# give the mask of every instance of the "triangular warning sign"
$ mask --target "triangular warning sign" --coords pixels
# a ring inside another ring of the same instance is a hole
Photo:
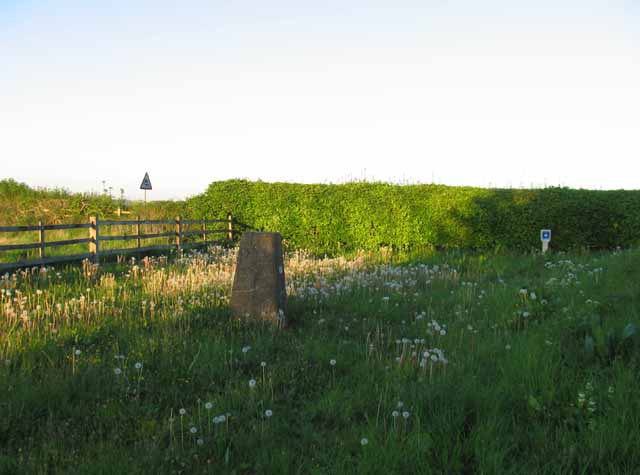
[[[152,190],[152,187],[148,173],[149,172],[145,172],[145,175],[142,182],[140,186],[140,189],[145,190]]]

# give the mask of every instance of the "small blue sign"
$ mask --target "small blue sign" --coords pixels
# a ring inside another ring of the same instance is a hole
[[[551,239],[551,230],[541,230],[541,240],[544,241],[550,241]]]

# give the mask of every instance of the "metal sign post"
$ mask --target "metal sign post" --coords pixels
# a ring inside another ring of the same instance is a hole
[[[146,194],[147,190],[152,190],[152,187],[148,173],[146,171],[142,182],[140,186],[140,189],[144,190],[144,200],[146,206],[147,199]]]
[[[542,229],[540,232],[540,237],[542,244],[542,254],[546,253],[548,249],[549,243],[551,240],[551,230],[547,229]]]

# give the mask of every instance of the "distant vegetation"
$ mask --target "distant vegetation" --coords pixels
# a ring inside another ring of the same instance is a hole
[[[115,211],[120,207],[131,212],[131,216],[140,215],[149,219],[171,217],[185,212],[183,201],[155,201],[147,203],[137,201],[125,203],[106,194],[72,193],[63,189],[35,189],[12,179],[0,180],[0,225],[21,225],[34,224],[41,220],[48,224],[79,222],[85,222],[88,216],[96,214],[104,218],[116,219]],[[126,219],[127,215],[123,215],[121,219]]]
[[[435,185],[395,185],[384,183],[308,184],[272,183],[232,180],[213,182],[204,193],[183,201],[124,202],[107,195],[71,193],[65,190],[35,189],[10,179],[0,181],[0,225],[36,224],[41,218],[46,224],[84,222],[94,213],[105,219],[117,219],[116,210],[120,207],[130,212],[119,218],[169,219],[179,215],[185,218],[226,219],[227,212],[232,212],[235,219],[254,229],[281,232],[287,249],[305,249],[317,255],[334,255],[357,250],[376,250],[383,246],[401,250],[436,249],[503,249],[527,251],[540,248],[539,229],[552,228],[551,250],[604,249],[637,246],[640,242],[640,191],[613,190],[609,191],[556,188],[534,189],[492,189]]]
[[[586,249],[609,249],[635,246],[640,243],[640,191],[607,191],[560,188],[530,189],[491,189],[434,185],[393,185],[384,183],[310,184],[271,183],[231,180],[212,183],[204,193],[187,201],[194,217],[223,217],[227,211],[232,211],[235,218],[254,228],[281,232],[290,248],[303,248],[318,254],[335,254],[354,249],[374,250],[382,246],[405,250],[423,248],[506,249],[527,251],[540,248],[539,229],[550,228],[553,232],[551,246],[553,250]]]

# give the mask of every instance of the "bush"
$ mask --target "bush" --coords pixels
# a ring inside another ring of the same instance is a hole
[[[640,191],[603,191],[551,188],[532,190],[490,189],[436,185],[394,185],[383,183],[358,182],[332,185],[252,182],[243,180],[213,182],[204,193],[190,199],[187,204],[193,217],[224,218],[230,210],[236,219],[255,229],[280,232],[289,248],[305,248],[317,254],[334,254],[345,250],[374,249],[384,246],[405,250],[427,247],[482,249],[502,248],[527,251],[540,248],[539,229],[550,228],[553,232],[551,248],[557,250],[588,248],[599,249],[634,246],[640,242]]]
[[[104,194],[72,193],[62,189],[35,189],[12,179],[0,180],[0,225],[29,225],[36,224],[40,220],[48,224],[69,223],[85,223],[89,215],[97,215],[104,219],[116,219],[115,210],[123,205],[120,201]],[[132,213],[124,215],[120,219],[133,219],[138,215],[146,219],[171,219],[179,215],[189,218],[186,210],[184,201],[154,201],[145,204],[139,200],[128,204],[124,207]]]

